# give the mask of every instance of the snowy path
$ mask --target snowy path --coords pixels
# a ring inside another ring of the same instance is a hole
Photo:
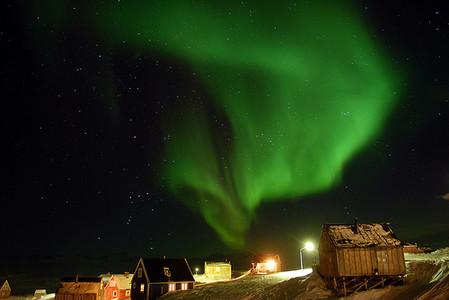
[[[293,278],[297,278],[303,280],[311,275],[312,269],[306,269],[304,270],[299,270],[283,272],[267,275],[249,275],[239,279],[223,282],[212,283],[198,287],[193,290],[176,292],[171,294],[166,295],[161,299],[172,299],[170,300],[179,299],[263,299],[262,295],[263,295],[278,284]]]

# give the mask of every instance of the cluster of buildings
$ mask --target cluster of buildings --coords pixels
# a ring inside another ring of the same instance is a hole
[[[406,271],[405,266],[404,251],[419,253],[424,250],[402,243],[396,236],[388,224],[324,224],[321,235],[319,250],[319,264],[317,270],[329,288],[340,294],[345,295],[362,289],[366,290],[391,284],[403,284]],[[164,258],[139,259],[133,273],[115,274],[103,274],[97,277],[82,277],[78,276],[62,278],[54,300],[146,300],[155,299],[166,293],[194,289],[195,281],[187,259]],[[227,262],[205,262],[204,273],[196,277],[197,281],[204,282],[230,280],[232,275],[231,264]],[[281,260],[277,254],[254,256],[251,269],[251,274],[267,274],[281,271]],[[8,297],[12,291],[7,281],[0,282],[0,297]]]
[[[193,289],[195,281],[186,259],[161,258],[147,259],[140,258],[133,274],[128,273],[120,274],[103,274],[97,277],[82,277],[78,276],[72,277],[62,278],[60,282],[60,286],[56,292],[55,300],[123,300],[132,298],[134,300],[145,300],[154,299],[166,293],[181,290]]]

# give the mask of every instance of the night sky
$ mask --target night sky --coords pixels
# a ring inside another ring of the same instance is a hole
[[[1,71],[2,92],[3,156],[1,200],[2,252],[9,256],[101,254],[124,254],[134,256],[202,257],[216,253],[277,251],[293,266],[304,240],[318,241],[322,223],[373,222],[390,222],[400,239],[438,247],[449,246],[449,6],[444,1],[421,4],[363,1],[314,4],[310,1],[272,4],[247,1],[216,5],[201,1],[152,3],[141,1],[52,1],[3,1],[0,34],[3,61]]]

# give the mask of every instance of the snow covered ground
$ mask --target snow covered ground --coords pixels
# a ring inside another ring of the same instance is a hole
[[[229,281],[200,283],[194,290],[174,292],[163,296],[162,300],[197,299],[234,299],[257,300],[269,299],[290,300],[337,299],[344,300],[409,300],[413,299],[422,300],[449,300],[449,248],[443,248],[427,254],[406,254],[407,277],[405,286],[391,286],[379,289],[355,293],[345,298],[340,298],[325,288],[324,284],[320,277],[310,269],[289,271],[268,275],[246,275]],[[7,300],[31,300],[32,296],[26,297],[11,297]],[[39,283],[39,287],[46,286]]]
[[[297,299],[311,300],[316,299],[367,300],[388,300],[392,299],[403,300],[449,300],[449,247],[426,254],[406,254],[407,277],[405,286],[393,286],[367,291],[357,292],[345,298],[340,298],[325,288],[324,284],[320,277],[308,268],[308,272],[295,271],[285,272],[269,275],[249,275],[239,279],[226,282],[209,283],[188,291],[181,291],[168,294],[161,298],[165,300],[192,299],[240,299],[251,300],[274,299]]]

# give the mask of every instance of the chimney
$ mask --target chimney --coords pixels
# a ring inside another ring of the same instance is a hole
[[[126,279],[127,278],[129,277],[129,272],[125,272],[124,274]]]
[[[359,233],[358,222],[357,216],[356,218],[355,216],[354,223],[354,233],[357,234]]]

